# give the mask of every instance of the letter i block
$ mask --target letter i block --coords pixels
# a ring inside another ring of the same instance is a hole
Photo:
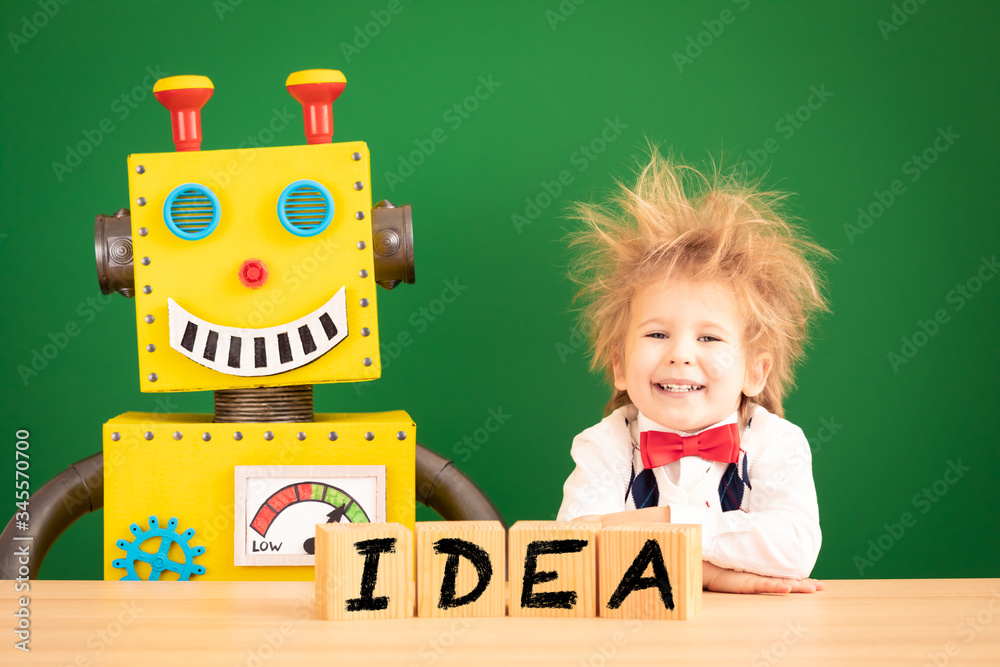
[[[596,522],[519,521],[509,529],[509,546],[510,616],[557,617],[595,617],[597,598],[597,535],[601,525]]]
[[[435,522],[416,522],[415,535],[417,550],[417,609],[419,617],[478,617],[505,616],[504,582],[506,563],[504,526],[498,521],[441,521]]]
[[[701,525],[651,523],[634,523],[603,528],[599,534],[600,617],[671,620],[687,620],[701,609],[702,598],[702,554]]]
[[[315,546],[316,606],[322,618],[328,620],[405,618],[412,616],[412,599],[408,596],[413,556],[411,531],[403,525],[394,523],[331,524],[317,524]]]

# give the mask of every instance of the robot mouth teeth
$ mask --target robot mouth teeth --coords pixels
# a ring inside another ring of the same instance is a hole
[[[195,362],[218,372],[233,376],[251,377],[275,375],[298,368],[314,361],[328,352],[347,337],[346,288],[342,287],[333,297],[318,309],[289,323],[263,328],[243,328],[218,325],[194,316],[172,299],[168,297],[169,338],[171,348]]]

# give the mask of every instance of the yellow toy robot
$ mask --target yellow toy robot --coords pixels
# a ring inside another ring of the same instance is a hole
[[[308,145],[201,152],[200,109],[214,92],[212,82],[204,76],[178,76],[158,80],[153,93],[170,111],[177,153],[132,154],[128,160],[131,210],[97,218],[98,273],[104,293],[116,291],[135,298],[141,391],[148,392],[215,390],[215,415],[124,413],[104,425],[104,499],[105,579],[291,580],[312,579],[312,539],[316,524],[332,521],[390,521],[413,527],[415,512],[415,424],[403,411],[369,414],[313,414],[312,384],[372,380],[380,376],[376,288],[414,282],[410,208],[383,202],[371,207],[369,150],[364,142],[332,143],[332,103],[346,86],[344,75],[334,70],[309,70],[290,74],[285,85],[302,104]]]

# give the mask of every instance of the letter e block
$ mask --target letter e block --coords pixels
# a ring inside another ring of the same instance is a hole
[[[411,531],[403,525],[395,523],[379,523],[337,524],[317,524],[315,543],[315,593],[317,610],[322,618],[328,620],[405,618],[412,616],[412,599],[408,597],[413,555]]]
[[[520,521],[511,526],[508,534],[510,595],[509,616],[554,617],[595,617],[597,597],[597,535],[601,524],[594,522]]]
[[[614,618],[673,620],[686,620],[700,610],[702,598],[702,545],[700,525],[652,523],[634,523],[614,526],[602,529],[598,538],[600,590],[600,616]]]
[[[498,521],[439,521],[435,522],[416,522],[415,537],[417,548],[417,607],[419,617],[485,617],[505,615],[504,583],[506,566],[505,533],[503,525]]]

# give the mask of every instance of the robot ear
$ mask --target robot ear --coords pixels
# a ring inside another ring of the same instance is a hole
[[[113,215],[97,215],[95,219],[95,254],[98,280],[101,293],[107,295],[117,292],[128,298],[133,298],[134,291],[133,242],[131,228],[131,214],[129,209],[121,209]],[[138,234],[145,234],[144,227]]]
[[[392,289],[401,283],[411,284],[415,282],[414,252],[411,207],[407,204],[397,207],[387,200],[382,200],[372,208],[372,225],[375,279],[378,285],[387,289]]]

